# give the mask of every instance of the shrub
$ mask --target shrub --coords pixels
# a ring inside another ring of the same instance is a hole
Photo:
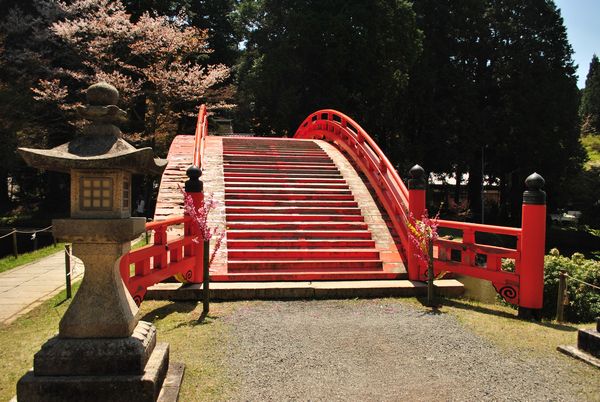
[[[559,278],[560,271],[564,271],[572,278],[567,278],[567,289],[569,302],[564,311],[566,320],[572,322],[589,322],[600,316],[600,291],[577,281],[577,279],[600,287],[600,261],[586,260],[582,253],[574,253],[571,258],[560,255],[557,249],[552,249],[549,254],[545,256],[544,295],[543,315],[548,318],[554,318],[556,314]]]
[[[567,278],[568,305],[564,307],[564,318],[570,322],[589,322],[600,316],[600,291],[577,281],[583,281],[600,287],[600,261],[586,259],[582,253],[574,253],[571,258],[561,255],[558,249],[554,248],[544,258],[544,287],[543,316],[552,319],[556,317],[556,312],[560,271],[564,271],[572,278]],[[514,272],[514,260],[506,260],[503,264],[503,269],[510,272]]]

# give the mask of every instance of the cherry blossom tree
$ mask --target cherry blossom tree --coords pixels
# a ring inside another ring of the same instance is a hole
[[[32,83],[31,90],[36,101],[56,105],[72,123],[76,123],[74,111],[82,99],[82,90],[96,81],[108,81],[120,90],[123,106],[132,111],[133,129],[138,132],[131,138],[146,140],[153,146],[155,136],[176,131],[181,117],[194,115],[199,104],[204,101],[211,107],[229,107],[222,92],[215,88],[229,76],[229,68],[223,65],[206,65],[202,62],[211,52],[208,45],[206,32],[190,26],[184,14],[176,18],[144,14],[134,22],[120,0],[76,0],[68,2],[41,0],[33,0],[34,16],[25,13],[17,6],[10,10],[2,25],[3,31],[9,35],[18,32],[31,32],[33,39],[22,47],[14,46],[8,58],[39,66],[37,80]]]

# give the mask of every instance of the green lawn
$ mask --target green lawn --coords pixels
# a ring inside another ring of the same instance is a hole
[[[600,166],[600,135],[589,135],[581,137],[581,142],[588,154],[589,160],[586,164],[586,168],[590,168],[593,166]]]
[[[145,301],[142,305],[139,315],[142,320],[152,322],[157,326],[160,342],[170,342],[172,361],[185,362],[186,370],[180,401],[221,400],[230,388],[222,363],[223,350],[227,342],[226,321],[220,318],[228,316],[235,306],[244,303],[212,303],[211,313],[204,323],[198,325],[197,320],[203,307],[194,302],[188,303],[175,303],[167,301]],[[0,369],[3,373],[0,377],[0,400],[8,401],[16,394],[16,381],[33,366],[33,356],[47,340],[57,333],[60,319],[70,304],[70,300],[65,301],[66,295],[64,291],[9,325],[0,327]],[[74,294],[80,286],[78,281],[73,288]]]
[[[156,325],[160,341],[170,343],[172,360],[185,363],[186,369],[180,400],[188,402],[212,400],[226,400],[230,392],[235,393],[235,379],[228,376],[224,354],[232,336],[227,319],[236,309],[251,309],[255,302],[211,303],[211,313],[204,323],[198,324],[197,320],[202,310],[202,305],[194,302],[146,301],[141,306],[139,317]],[[438,313],[454,315],[468,328],[502,348],[517,352],[537,354],[558,354],[555,349],[558,344],[575,344],[577,328],[593,326],[589,324],[558,324],[554,322],[537,323],[517,319],[514,309],[501,305],[481,303],[465,300],[452,300],[444,299]],[[4,373],[0,378],[0,400],[9,400],[15,393],[16,382],[32,366],[33,356],[45,341],[57,333],[59,320],[71,302],[65,300],[65,293],[63,292],[11,324],[0,328],[0,369]],[[583,376],[596,376],[598,371],[590,367],[573,363],[573,369]],[[426,312],[430,310],[415,298],[393,299],[397,303],[408,303]],[[575,361],[564,356],[565,365]],[[356,300],[348,300],[344,303],[356,303]],[[76,292],[78,283],[73,286]]]
[[[0,259],[0,273],[1,273],[22,265],[33,262],[42,258],[64,250],[65,243],[57,243],[56,247],[53,245],[39,249],[36,251],[27,253],[19,254],[19,257],[15,259],[13,255],[1,258]],[[134,240],[135,243],[132,244],[132,250],[135,249],[140,248],[148,244],[144,235],[138,240]]]
[[[15,258],[11,256],[0,258],[0,273],[28,263],[33,262],[39,259],[53,254],[60,251],[64,250],[64,243],[57,243],[57,246],[52,245],[39,249],[36,251],[27,253],[19,254],[19,257]]]

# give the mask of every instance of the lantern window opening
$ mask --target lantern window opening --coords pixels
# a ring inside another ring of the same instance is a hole
[[[113,179],[109,177],[81,177],[80,180],[81,195],[80,200],[80,210],[112,210],[113,206]]]

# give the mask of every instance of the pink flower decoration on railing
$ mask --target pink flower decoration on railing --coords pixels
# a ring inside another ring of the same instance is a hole
[[[418,260],[420,265],[428,266],[433,256],[429,254],[430,246],[439,237],[438,232],[438,227],[439,211],[434,218],[428,218],[428,212],[426,209],[420,220],[415,218],[412,213],[408,213],[407,227],[408,227],[409,240],[414,247],[414,255]]]
[[[202,241],[210,241],[213,237],[215,238],[214,247],[209,259],[209,266],[211,265],[222,243],[226,231],[220,229],[216,226],[211,228],[208,223],[208,219],[210,212],[216,208],[219,203],[214,198],[212,193],[205,197],[203,203],[198,207],[195,206],[192,196],[180,187],[179,188],[184,197],[184,210],[185,214],[191,217],[192,221],[198,230],[198,235],[192,239],[195,243],[199,243]]]

